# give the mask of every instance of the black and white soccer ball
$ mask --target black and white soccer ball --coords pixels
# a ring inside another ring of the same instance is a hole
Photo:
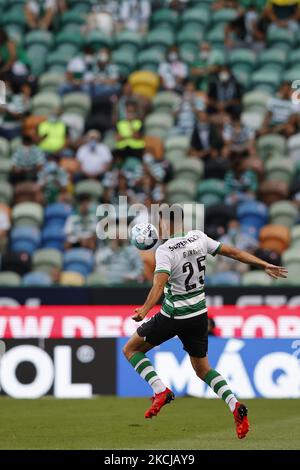
[[[140,250],[148,250],[154,247],[158,240],[158,234],[157,230],[155,226],[149,223],[141,223],[134,226],[131,231],[131,243],[135,246]]]

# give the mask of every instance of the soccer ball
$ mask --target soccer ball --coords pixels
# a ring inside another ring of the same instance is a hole
[[[131,231],[131,243],[135,246],[140,250],[148,250],[154,247],[157,242],[158,238],[158,234],[157,230],[153,224],[147,223],[141,223],[134,226]]]

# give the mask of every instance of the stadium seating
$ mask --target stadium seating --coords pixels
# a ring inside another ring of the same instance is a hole
[[[272,250],[280,254],[282,254],[289,247],[290,241],[290,232],[288,228],[282,225],[269,224],[271,225],[265,225],[260,231],[259,235],[260,243],[260,247],[265,250]]]
[[[0,285],[4,287],[18,287],[21,283],[21,279],[19,275],[17,273],[13,272],[6,271],[2,271],[1,273],[0,271]]]
[[[31,272],[24,275],[22,281],[22,285],[28,287],[47,287],[52,285],[52,280],[50,276],[50,275],[45,272],[41,272],[35,271],[36,272]]]
[[[56,249],[52,248],[44,248],[36,251],[33,255],[33,263],[34,271],[40,271],[44,272],[51,273],[55,268],[60,270],[62,266],[63,262],[63,258],[61,252]]]
[[[14,227],[11,232],[10,236],[11,240],[11,250],[15,252],[25,252],[32,255],[35,250],[39,247],[40,241],[40,233],[39,229],[35,227],[20,226],[18,227]]]
[[[67,251],[64,255],[64,270],[66,271],[77,272],[81,274],[81,275],[85,277],[92,272],[94,262],[93,255],[92,251],[82,248],[75,248]]]
[[[272,278],[262,271],[250,271],[245,273],[244,273],[242,277],[242,285],[245,286],[271,286],[272,284]]]

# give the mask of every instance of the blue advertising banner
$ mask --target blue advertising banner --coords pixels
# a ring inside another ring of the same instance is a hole
[[[300,339],[232,339],[210,338],[209,345],[209,357],[211,366],[225,376],[231,389],[240,397],[247,398],[263,397],[268,398],[300,398]],[[191,366],[189,357],[183,350],[179,340],[175,338],[160,346],[155,348],[147,354],[153,364],[155,369],[166,385],[170,387],[177,396],[189,395],[197,397],[214,398],[215,394],[206,384],[197,378]],[[152,392],[148,384],[143,381],[123,356],[122,348],[127,338],[118,338],[117,343],[117,395],[122,396],[150,396]]]

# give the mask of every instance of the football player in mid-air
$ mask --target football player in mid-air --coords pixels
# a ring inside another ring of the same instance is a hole
[[[245,405],[239,402],[235,395],[230,389],[224,377],[210,366],[207,354],[208,346],[208,323],[204,289],[205,261],[207,255],[222,255],[261,268],[274,279],[287,276],[287,268],[270,264],[249,253],[221,243],[210,238],[200,230],[193,230],[186,233],[182,233],[183,221],[183,210],[178,224],[174,211],[169,213],[168,221],[162,214],[160,218],[160,229],[168,225],[170,236],[156,251],[156,266],[154,276],[153,285],[143,306],[136,309],[133,319],[137,322],[142,321],[148,313],[159,301],[164,291],[164,298],[161,310],[148,321],[142,324],[124,346],[123,352],[136,371],[153,388],[152,404],[145,414],[145,418],[151,418],[157,415],[162,407],[175,398],[174,393],[165,385],[154,369],[150,361],[145,354],[154,347],[176,336],[181,340],[184,350],[189,354],[192,366],[199,378],[206,382],[227,405],[233,414],[238,438],[243,439],[249,431],[248,411]]]

